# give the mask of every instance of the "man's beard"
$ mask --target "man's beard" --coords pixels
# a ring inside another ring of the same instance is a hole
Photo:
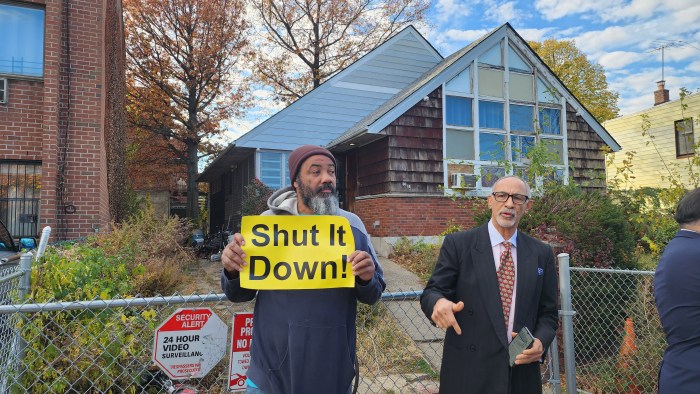
[[[302,202],[316,214],[319,215],[335,215],[339,207],[339,201],[336,188],[334,187],[332,183],[327,183],[323,184],[314,192],[311,188],[307,188],[302,182],[298,182],[301,193]],[[332,193],[323,193],[322,189],[330,189]]]

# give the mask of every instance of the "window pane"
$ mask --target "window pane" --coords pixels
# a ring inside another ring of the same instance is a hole
[[[282,182],[282,160],[283,154],[276,152],[260,152],[260,180],[269,187],[275,190],[281,188],[283,183]]]
[[[451,96],[446,96],[446,123],[450,125],[465,126],[472,126],[472,98],[467,98]]]
[[[0,161],[0,219],[6,226],[11,235],[16,238],[23,237],[36,237],[38,233],[40,195],[41,185],[41,163],[4,162]]]
[[[534,132],[534,106],[518,105],[512,104],[509,106],[510,110],[510,127],[511,131],[515,131]]]
[[[541,139],[546,145],[548,151],[554,154],[555,158],[555,164],[563,164],[564,153],[563,149],[563,140],[559,139]]]
[[[558,103],[559,101],[557,96],[554,90],[546,85],[542,80],[538,78],[537,81],[537,97],[539,102],[552,103]]]
[[[447,129],[446,134],[446,158],[450,159],[474,160],[474,132],[470,131],[450,129]]]
[[[552,108],[539,108],[539,124],[542,133],[547,134],[561,135],[560,124],[560,110]]]
[[[472,92],[470,68],[468,67],[460,73],[455,77],[446,83],[446,90],[449,91],[463,93],[467,94],[471,94]]]
[[[479,147],[480,151],[479,156],[479,160],[492,161],[501,161],[505,160],[505,135],[489,133],[479,133]]]
[[[483,68],[478,68],[478,79],[479,83],[478,90],[480,96],[485,96],[503,98],[504,94],[503,85],[504,85],[503,70]]]
[[[0,48],[0,73],[42,77],[43,73],[44,27],[44,9],[32,8],[0,3],[0,35],[3,39]]]
[[[509,87],[509,91],[510,99],[525,101],[534,102],[534,76],[530,74],[515,73],[511,72],[509,75],[510,80]]]
[[[687,155],[694,153],[694,136],[692,119],[685,119],[675,122],[676,140],[676,144],[677,156]]]
[[[479,57],[478,61],[481,63],[487,64],[495,66],[503,66],[502,56],[501,51],[501,43],[495,45]]]
[[[534,146],[535,142],[534,136],[522,136],[512,135],[511,140],[512,160],[516,162],[520,162],[527,158],[526,156],[530,149]]]
[[[504,114],[503,103],[487,101],[479,101],[479,123],[480,127],[483,127],[497,129],[504,129]]]
[[[481,169],[481,177],[482,187],[492,187],[499,178],[505,176],[505,168],[496,167],[482,166]]]
[[[524,60],[518,55],[514,49],[509,46],[508,49],[508,65],[510,69],[515,69],[528,72],[532,72],[532,67]]]

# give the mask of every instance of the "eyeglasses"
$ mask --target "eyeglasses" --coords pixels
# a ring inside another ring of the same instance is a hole
[[[521,205],[525,204],[529,199],[529,197],[521,194],[510,194],[506,192],[493,192],[492,194],[494,198],[497,202],[507,202],[508,198],[512,198],[514,204]]]

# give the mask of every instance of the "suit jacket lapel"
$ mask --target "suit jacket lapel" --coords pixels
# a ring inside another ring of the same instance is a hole
[[[514,330],[516,330],[522,322],[518,319],[523,313],[527,313],[526,308],[529,299],[533,296],[532,292],[535,287],[537,271],[537,257],[533,251],[531,243],[518,231],[517,246],[517,272],[516,299],[514,319]]]
[[[487,226],[483,225],[479,229],[472,257],[477,277],[480,278],[478,285],[488,314],[497,335],[504,347],[508,347],[506,328],[504,322],[503,312],[495,267],[495,263]]]

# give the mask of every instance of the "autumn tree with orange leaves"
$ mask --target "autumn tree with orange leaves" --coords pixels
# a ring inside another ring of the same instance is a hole
[[[248,94],[247,87],[235,84],[236,68],[248,45],[246,38],[245,4],[243,0],[123,0],[126,40],[127,64],[127,111],[133,135],[146,131],[154,140],[148,154],[162,160],[162,166],[172,166],[175,173],[186,167],[187,197],[187,217],[195,219],[198,214],[198,192],[196,180],[199,159],[217,152],[217,147],[211,139],[222,133],[221,121],[239,115],[245,107]],[[138,168],[131,166],[130,173],[139,172]]]
[[[255,44],[259,49],[253,55],[255,74],[261,83],[273,88],[276,100],[289,104],[349,65],[410,23],[422,21],[430,4],[430,0],[314,0],[298,1],[276,0],[250,0],[261,21],[262,39]]]

